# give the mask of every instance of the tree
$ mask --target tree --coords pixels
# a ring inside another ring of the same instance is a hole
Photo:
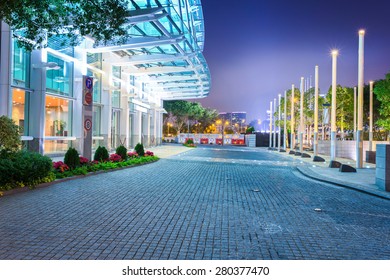
[[[66,43],[76,47],[81,41],[83,36],[87,36],[92,37],[96,45],[102,44],[105,45],[110,41],[117,44],[122,44],[131,36],[128,32],[129,27],[126,23],[131,15],[129,8],[131,2],[127,0],[43,0],[36,1],[25,0],[0,0],[0,19],[6,22],[13,30],[17,30],[13,35],[19,39],[18,44],[24,47],[28,50],[47,47],[47,39],[54,36],[65,36],[69,41]]]
[[[168,114],[165,120],[169,119],[169,122],[173,124],[176,129],[178,134],[184,130],[187,132],[191,131],[190,125],[197,125],[197,130],[194,131],[199,131],[199,122],[203,130],[208,126],[215,121],[218,116],[218,112],[216,110],[202,107],[200,103],[196,102],[192,102],[181,100],[177,100],[173,101],[164,101],[164,107]]]
[[[354,108],[353,110],[354,99],[353,97],[354,91],[352,88],[344,87],[337,85],[336,90],[336,126],[340,128],[342,135],[346,129],[347,130],[353,129],[353,116]],[[327,101],[331,104],[332,96],[331,90],[331,86],[326,97]]]
[[[390,123],[390,72],[386,74],[386,78],[375,82],[374,92],[379,102],[380,100],[379,111],[379,118],[377,122],[376,123],[383,128],[387,132],[388,136],[387,138],[389,139]]]
[[[21,139],[19,134],[20,130],[19,126],[16,125],[13,121],[13,120],[5,116],[1,116],[0,119],[0,151],[5,150],[13,151],[17,151],[20,147],[21,143]]]

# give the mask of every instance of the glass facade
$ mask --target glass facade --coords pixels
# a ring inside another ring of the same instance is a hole
[[[59,67],[52,69],[48,69],[46,72],[46,88],[48,92],[66,96],[73,96],[72,88],[73,82],[72,76],[73,78],[73,63],[65,61],[62,59],[55,56],[51,54],[48,54],[47,61],[56,63]]]
[[[63,137],[68,137],[72,135],[72,109],[73,101],[68,99],[62,98],[56,96],[46,95],[45,106],[45,135],[47,140],[45,140],[45,154],[58,153],[66,152],[71,144],[71,140]]]
[[[91,39],[85,38],[76,49],[71,46],[66,35],[48,36],[48,48],[30,52],[18,47],[15,40],[10,37],[6,43],[3,39],[0,45],[12,45],[12,56],[5,62],[10,64],[11,74],[11,91],[7,96],[8,106],[4,106],[7,115],[23,128],[24,139],[31,142],[30,148],[51,155],[64,153],[70,146],[83,149],[83,138],[86,129],[83,122],[84,114],[82,84],[83,75],[93,77],[92,148],[103,145],[112,150],[126,139],[126,145],[133,146],[140,141],[146,144],[153,142],[154,137],[159,137],[161,129],[162,101],[172,99],[185,99],[207,97],[210,87],[210,76],[207,64],[202,53],[204,39],[203,18],[200,0],[135,0],[129,2],[130,14],[127,32],[132,35],[120,45],[110,42],[104,46],[94,45]],[[13,30],[14,34],[23,37],[24,30]],[[47,78],[42,80],[41,72]],[[126,103],[124,96],[128,98]]]
[[[12,61],[12,85],[16,86],[17,87],[28,88],[30,85],[30,53],[26,51],[22,48],[18,47],[16,40],[13,40]]]
[[[25,91],[17,88],[12,90],[12,119],[21,129],[21,135],[28,135],[28,123],[27,125],[28,117],[28,94],[30,94]]]

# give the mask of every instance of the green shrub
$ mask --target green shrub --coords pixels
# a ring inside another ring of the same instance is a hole
[[[6,154],[2,154],[3,156],[0,160],[0,186],[9,186],[6,188],[13,188],[23,186],[27,186],[32,187],[39,183],[47,181],[45,178],[50,177],[52,169],[52,161],[50,158],[37,153],[26,151],[19,151]]]
[[[186,140],[185,143],[186,145],[190,145],[194,144],[194,142],[192,138],[190,138]]]
[[[126,160],[127,158],[127,148],[125,146],[121,145],[118,148],[117,146],[116,153],[116,154],[120,155],[122,159],[122,160]]]
[[[20,130],[19,126],[14,123],[13,120],[5,116],[1,116],[0,119],[0,150],[4,150],[17,151],[20,147],[21,145]]]
[[[80,165],[80,159],[79,154],[75,148],[70,147],[66,153],[64,159],[64,163],[69,166],[70,169],[74,169]]]
[[[137,153],[139,156],[144,156],[145,153],[143,144],[142,143],[138,143],[135,147],[134,149]]]
[[[95,152],[94,159],[96,161],[107,161],[109,158],[109,154],[106,148],[102,146],[99,146]]]

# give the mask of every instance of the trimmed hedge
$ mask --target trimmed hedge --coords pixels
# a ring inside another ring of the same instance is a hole
[[[44,182],[49,182],[54,180],[55,176],[52,170],[52,161],[49,157],[41,155],[42,154],[26,151],[20,151],[16,152],[2,152],[0,156],[0,190],[7,190],[19,187],[25,187],[23,186],[33,187],[38,184]]]

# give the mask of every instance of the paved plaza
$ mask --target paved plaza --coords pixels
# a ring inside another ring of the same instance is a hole
[[[224,259],[390,259],[390,200],[334,185],[306,178],[297,170],[303,163],[267,150],[236,147],[208,147],[181,150],[179,154],[164,157],[155,163],[58,183],[49,187],[12,195],[0,198],[0,259],[97,259],[176,260],[197,259],[201,260]]]

